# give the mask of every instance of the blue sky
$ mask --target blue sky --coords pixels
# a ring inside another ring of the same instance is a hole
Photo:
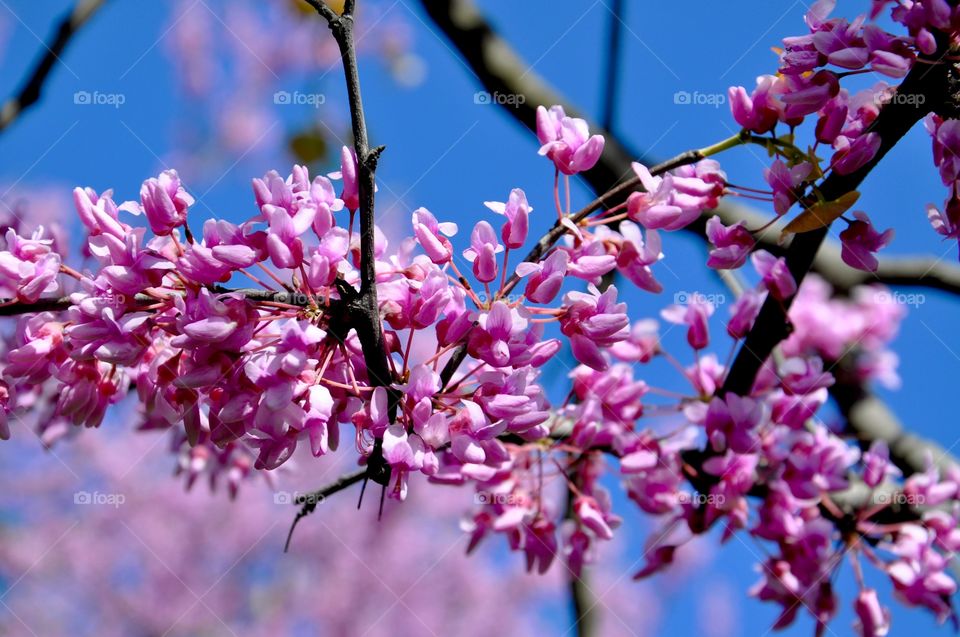
[[[0,182],[26,188],[36,185],[115,187],[118,201],[135,197],[141,181],[166,167],[185,107],[174,83],[164,41],[170,10],[167,3],[113,1],[82,31],[55,70],[40,103],[0,137]],[[467,228],[486,214],[482,201],[504,199],[511,188],[523,186],[536,210],[533,228],[546,228],[551,221],[552,166],[536,155],[537,141],[497,107],[474,102],[479,83],[412,0],[384,4],[410,24],[414,34],[413,50],[427,62],[426,81],[414,88],[399,87],[383,64],[366,61],[361,70],[372,143],[388,145],[378,173],[385,225],[405,229],[411,210],[421,205]],[[752,87],[755,76],[775,70],[777,60],[771,50],[783,36],[802,33],[805,3],[752,0],[732,3],[699,1],[687,3],[628,3],[616,131],[630,146],[661,158],[717,141],[736,131],[726,105],[675,105],[674,93],[723,94],[733,83]],[[479,3],[530,66],[588,114],[598,115],[603,91],[603,40],[610,12],[604,2],[506,2],[502,0]],[[896,392],[879,391],[901,418],[917,432],[950,447],[959,439],[946,407],[960,363],[960,342],[953,327],[960,321],[960,305],[944,294],[922,289],[923,303],[910,310],[896,344],[904,386]],[[945,194],[932,166],[929,138],[919,125],[866,180],[860,204],[879,228],[896,227],[896,238],[885,255],[924,253],[955,260],[956,245],[942,243],[925,219],[924,204],[941,202]],[[0,19],[7,21],[8,39],[0,61],[0,96],[13,92],[57,18],[71,3],[0,0]],[[239,221],[254,213],[248,180],[273,167],[285,174],[291,161],[275,152],[255,153],[235,164],[228,161],[203,179],[181,174],[188,185],[217,216]],[[666,262],[680,278],[661,272],[666,291],[662,297],[630,295],[636,315],[654,315],[679,291],[723,292],[718,282],[703,270],[704,246],[686,235],[670,234],[665,241]],[[702,581],[744,589],[753,582],[757,547],[745,537],[727,545]],[[719,159],[733,182],[758,186],[765,159],[749,147],[725,154]],[[678,592],[664,615],[663,634],[685,634],[697,624],[688,609],[698,591]],[[742,599],[738,613],[746,635],[763,635],[778,612],[773,607]],[[926,613],[896,608],[895,621],[918,635],[943,634]],[[124,94],[121,108],[75,105],[73,95],[77,90]],[[274,109],[278,124],[291,129],[317,114],[310,106]],[[839,588],[847,596],[833,630],[839,635],[850,633],[850,569],[844,569]],[[336,68],[318,83],[329,103],[342,103],[341,74]],[[316,85],[312,78],[283,77],[278,88]],[[802,620],[785,634],[810,635],[810,621]],[[344,118],[325,108],[335,130],[345,130]],[[575,200],[586,201],[591,193],[577,184]],[[866,9],[866,1],[844,3],[851,11]],[[634,541],[639,555],[642,536]]]

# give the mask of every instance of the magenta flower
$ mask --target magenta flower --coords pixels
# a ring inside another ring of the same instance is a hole
[[[644,165],[635,162],[631,165],[645,192],[633,192],[627,200],[629,217],[650,229],[678,230],[685,227],[698,218],[703,211],[715,207],[726,183],[717,163],[705,160],[692,167],[683,167],[672,174],[654,177]]]
[[[732,113],[734,118],[742,127],[759,134],[763,134],[771,130],[781,117],[783,106],[779,103],[777,94],[781,89],[775,76],[767,75],[757,78],[757,86],[750,95],[740,86],[729,88],[728,95]]]
[[[714,247],[710,250],[707,265],[712,268],[719,269],[735,269],[741,267],[745,262],[750,251],[756,243],[753,236],[742,221],[728,227],[724,226],[719,217],[713,216],[707,221],[706,228],[707,237]]]
[[[556,166],[559,171],[566,175],[573,175],[591,168],[596,164],[602,153],[605,139],[599,135],[590,136],[587,123],[584,119],[567,117],[562,106],[556,105],[548,110],[542,106],[537,107],[537,136],[542,145],[538,154],[547,156]]]
[[[808,162],[802,162],[792,167],[788,167],[782,160],[778,159],[772,163],[770,167],[764,170],[764,178],[773,190],[774,202],[774,208],[777,215],[782,215],[786,213],[799,196],[798,188],[806,181],[812,170],[812,165]]]
[[[857,596],[854,603],[854,607],[857,617],[855,624],[858,634],[862,637],[883,637],[889,633],[890,625],[890,610],[881,605],[875,589],[865,587]]]
[[[529,227],[529,214],[534,209],[528,205],[526,195],[522,189],[516,188],[511,190],[507,203],[490,201],[485,202],[485,206],[497,214],[504,215],[506,219],[501,231],[501,237],[507,248],[514,249],[522,247],[527,238]]]
[[[761,277],[764,285],[774,298],[782,301],[796,293],[797,289],[795,280],[788,268],[784,257],[777,258],[765,250],[757,250],[750,257],[756,270]]]
[[[176,228],[185,223],[189,206],[193,205],[195,200],[182,186],[176,170],[165,170],[156,178],[151,178],[143,182],[140,193],[141,205],[151,228],[157,236],[168,235]]]
[[[687,340],[691,347],[697,350],[705,349],[709,344],[709,332],[708,321],[714,310],[714,305],[697,294],[685,305],[673,305],[661,311],[661,316],[670,323],[688,326]]]
[[[855,221],[849,223],[848,227],[840,233],[842,248],[841,255],[844,262],[851,267],[871,272],[875,272],[879,264],[874,253],[890,243],[894,233],[894,229],[888,229],[882,233],[878,233],[865,213],[860,210],[853,213]]]
[[[876,156],[881,144],[881,137],[876,132],[869,132],[857,137],[852,141],[844,135],[838,136],[834,143],[835,152],[831,159],[831,165],[838,174],[845,175],[852,173],[866,165]]]
[[[720,452],[728,449],[738,454],[746,454],[756,452],[759,441],[757,430],[768,421],[768,412],[764,402],[738,396],[729,392],[724,398],[715,397],[711,400],[704,423],[707,435],[714,450]]]
[[[846,123],[848,113],[847,94],[843,89],[839,94],[825,104],[820,113],[815,130],[816,139],[822,143],[833,145]]]
[[[617,267],[624,276],[640,288],[655,293],[662,291],[662,286],[656,279],[650,267],[663,257],[659,233],[655,229],[648,230],[645,243],[641,228],[636,224],[627,220],[620,222],[619,231],[623,238],[617,258]]]
[[[341,150],[341,171],[329,174],[331,178],[338,178],[342,179],[343,183],[342,191],[340,197],[343,202],[344,207],[353,212],[359,209],[359,195],[357,158],[355,149],[344,146]]]
[[[891,463],[889,456],[889,449],[885,441],[878,439],[873,441],[869,447],[868,451],[864,452],[862,460],[864,465],[863,478],[866,485],[871,488],[877,487],[888,477],[901,475],[900,470]]]
[[[736,339],[744,338],[752,328],[766,297],[766,293],[761,293],[751,289],[745,291],[735,302],[731,308],[731,317],[727,325],[727,331],[730,336]]]
[[[602,295],[595,286],[589,285],[589,293],[575,292],[568,292],[564,298],[563,314],[560,320],[562,332],[569,338],[574,356],[580,362],[600,372],[608,367],[601,350],[625,339],[629,334],[629,320],[625,313],[626,305],[622,303],[617,303],[617,288],[611,285]]]
[[[530,277],[527,283],[524,294],[529,301],[543,304],[550,303],[559,292],[564,280],[569,262],[569,254],[564,250],[554,250],[547,258],[538,263],[522,262],[516,267],[516,274],[521,277]]]
[[[439,223],[433,214],[425,208],[421,207],[413,212],[413,225],[416,238],[430,259],[437,265],[441,265],[451,260],[452,256],[452,246],[448,238],[455,235],[458,229],[456,223]]]
[[[471,247],[463,252],[463,257],[472,263],[474,276],[483,283],[488,283],[495,280],[498,274],[497,259],[496,255],[503,251],[503,246],[498,242],[496,233],[491,225],[485,221],[480,221],[475,226],[471,234]]]
[[[52,240],[43,240],[43,229],[41,226],[34,234],[32,239],[23,239],[10,227],[6,234],[7,250],[0,251],[0,288],[7,297],[15,297],[21,301],[30,303],[38,300],[41,296],[56,294],[61,287],[57,278],[60,272],[61,258],[59,254],[51,250]]]
[[[957,591],[957,583],[945,572],[949,564],[947,558],[938,552],[935,547],[935,533],[917,524],[905,524],[899,531],[895,542],[891,549],[899,558],[887,567],[887,572],[895,588],[896,595],[899,600],[913,606],[923,606],[935,613],[938,621],[942,622],[954,614],[948,599]]]

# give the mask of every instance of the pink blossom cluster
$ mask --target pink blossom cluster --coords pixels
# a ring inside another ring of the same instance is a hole
[[[718,163],[707,159],[656,175],[640,164],[633,165],[642,188],[619,205],[580,217],[554,199],[563,241],[511,264],[510,256],[531,242],[529,228],[538,219],[522,188],[515,188],[473,227],[463,250],[453,245],[460,229],[424,208],[413,210],[411,235],[394,246],[375,228],[376,287],[390,379],[372,378],[348,305],[361,284],[360,241],[353,224],[360,202],[355,154],[344,148],[338,173],[312,176],[299,165],[285,178],[274,171],[252,181],[256,213],[240,225],[209,218],[198,235],[188,229],[196,203],[173,170],[143,182],[138,200],[115,204],[112,191],[75,190],[76,209],[87,232],[85,268],[64,266],[41,229],[26,239],[11,230],[1,255],[12,305],[70,293],[68,307],[23,315],[3,357],[3,413],[19,418],[28,408],[40,413],[40,433],[48,444],[75,426],[98,427],[110,406],[136,392],[142,429],[170,431],[188,486],[204,475],[236,494],[242,479],[287,463],[302,442],[316,458],[334,452],[346,434],[365,461],[387,466],[387,495],[403,500],[415,473],[441,484],[473,485],[478,506],[463,522],[474,546],[490,534],[502,534],[532,570],[545,571],[560,557],[575,574],[595,557],[597,546],[612,539],[621,521],[604,476],[618,473],[631,500],[667,528],[638,577],[666,568],[689,538],[720,526],[725,536],[744,531],[777,547],[754,594],[784,606],[783,625],[803,606],[825,623],[836,610],[830,587],[814,586],[836,568],[841,538],[831,514],[832,498],[857,481],[889,489],[894,470],[879,447],[864,454],[817,418],[838,365],[861,382],[896,383],[896,359],[887,349],[902,313],[879,288],[859,288],[849,301],[835,300],[823,281],[808,279],[789,314],[795,330],[744,397],[722,391],[728,369],[715,354],[717,307],[698,296],[663,310],[662,319],[685,330],[689,355],[668,352],[652,319],[633,321],[615,285],[601,285],[613,273],[644,291],[660,292],[654,269],[662,256],[662,233],[679,229],[716,205],[728,183]],[[864,542],[851,547],[889,574],[901,599],[945,617],[951,612],[939,594],[954,585],[937,560],[953,541],[940,514],[891,530],[872,521],[884,508],[869,500],[855,506],[859,533],[891,543],[886,559]],[[735,346],[748,334],[766,297],[785,301],[799,292],[784,259],[754,248],[750,232],[740,225],[725,228],[713,218],[708,224],[712,266],[730,268],[751,261],[759,281],[731,306],[724,330]],[[547,158],[564,174],[592,168],[604,143],[557,109],[541,109]],[[541,382],[540,368],[567,347],[579,365],[571,373],[571,392],[557,404]],[[902,491],[950,502],[957,496],[957,479],[932,471],[908,480]],[[639,374],[655,360],[675,366],[688,390],[676,393]],[[864,621],[875,620],[868,591],[855,601]],[[563,486],[570,507],[551,495],[550,482]],[[256,289],[225,288],[247,279]]]
[[[669,234],[705,217],[726,196],[749,190],[731,185],[710,149],[667,170],[633,164],[638,188],[620,203],[572,211],[569,178],[596,166],[605,140],[558,106],[537,108],[538,152],[553,164],[555,222],[539,242],[529,230],[544,219],[520,187],[512,189],[466,232],[424,207],[412,211],[409,235],[396,242],[369,222],[356,153],[344,147],[338,172],[312,176],[304,166],[254,179],[252,215],[241,224],[213,218],[195,225],[196,202],[173,169],[143,182],[137,200],[116,203],[112,190],[75,189],[75,207],[86,232],[83,266],[72,268],[42,227],[25,237],[11,227],[0,255],[4,307],[40,304],[21,316],[3,354],[0,437],[9,438],[8,422],[32,410],[43,442],[50,444],[76,427],[99,427],[111,407],[135,394],[141,429],[168,431],[188,486],[204,477],[236,494],[244,478],[277,470],[299,451],[318,458],[339,450],[344,435],[391,499],[406,500],[413,477],[475,489],[476,505],[463,521],[472,548],[491,535],[502,535],[532,571],[545,572],[559,559],[577,575],[622,523],[610,486],[619,479],[629,499],[660,523],[638,579],[669,567],[690,539],[716,529],[725,539],[745,533],[768,547],[754,596],[781,606],[780,628],[804,611],[823,627],[835,616],[839,602],[829,583],[849,553],[862,590],[853,602],[863,635],[884,635],[889,615],[859,574],[865,561],[887,575],[901,602],[929,609],[942,621],[954,615],[948,599],[957,586],[945,570],[947,557],[960,543],[955,533],[960,467],[901,478],[882,443],[865,450],[820,417],[831,387],[840,382],[896,384],[896,358],[888,349],[904,312],[881,287],[859,287],[842,300],[814,276],[799,285],[785,258],[755,247],[754,229],[707,218],[708,266],[729,271],[750,264],[756,276],[724,314],[709,298],[697,295],[662,309],[661,318],[686,336],[680,351],[669,349],[655,319],[633,317],[621,293],[624,283],[653,294],[663,290],[655,272]],[[730,90],[734,117],[745,129],[738,144],[817,114],[817,142],[834,146],[830,170],[847,175],[872,160],[880,141],[868,128],[881,111],[880,87],[849,98],[830,66],[902,77],[926,49],[924,20],[942,30],[938,2],[899,3],[893,14],[910,29],[910,37],[891,36],[867,19],[827,19],[833,3],[820,0],[807,16],[810,35],[787,39],[779,75],[760,78],[756,91]],[[764,174],[776,220],[800,200],[808,206],[823,173],[813,152],[799,152],[791,135],[762,138],[776,157]],[[790,303],[791,333],[742,395],[725,390],[732,354],[752,330],[763,304]],[[876,270],[875,252],[891,239],[857,211],[842,234],[844,262]],[[576,363],[566,396],[545,388],[540,369],[569,351]],[[935,121],[936,156],[945,183],[957,181],[949,151],[953,132]],[[914,520],[883,523],[896,496],[924,504]],[[682,390],[669,388],[651,365],[675,368]],[[378,304],[357,309],[373,289]],[[726,357],[717,354],[718,343],[732,346]]]
[[[760,135],[770,133],[773,137],[778,124],[786,125],[791,133],[775,140],[777,158],[766,173],[777,215],[783,215],[810,190],[817,176],[828,169],[841,176],[853,173],[872,161],[880,149],[880,135],[870,128],[884,106],[894,101],[921,109],[927,96],[908,93],[882,82],[852,95],[840,85],[845,77],[873,72],[892,78],[903,78],[918,60],[927,65],[938,46],[936,33],[953,42],[960,29],[960,10],[944,0],[921,0],[892,3],[891,20],[907,28],[908,35],[897,35],[887,32],[876,22],[890,2],[874,1],[871,11],[852,20],[829,17],[836,4],[835,0],[820,0],[811,7],[806,17],[809,34],[784,38],[778,74],[761,76],[752,91],[738,85],[728,90],[733,118],[748,131]],[[841,234],[843,260],[853,267],[873,272],[879,266],[874,254],[892,240],[892,230],[877,232],[864,211],[856,211],[852,218],[844,217],[848,227]],[[942,129],[940,119],[934,116],[927,125],[934,137],[934,154],[944,182],[953,192],[955,180],[950,175],[949,161],[952,129],[950,120]],[[951,194],[942,213],[930,205],[929,216],[936,230],[947,237],[956,237],[956,196]],[[794,131],[813,115],[815,143],[808,153],[792,146]],[[823,144],[833,147],[828,167],[820,168],[816,152]]]

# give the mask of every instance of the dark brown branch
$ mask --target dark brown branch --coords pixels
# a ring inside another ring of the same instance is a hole
[[[354,147],[357,156],[360,209],[360,232],[361,236],[360,267],[361,286],[357,302],[361,310],[354,314],[355,326],[362,348],[370,385],[391,388],[392,375],[389,367],[379,309],[376,286],[375,236],[375,171],[383,147],[370,148],[363,106],[354,34],[354,1],[346,1],[342,15],[338,15],[321,0],[305,0],[327,20],[341,53],[350,110]],[[395,411],[398,395],[391,389],[391,412]]]
[[[300,495],[295,499],[294,504],[302,507],[291,524],[284,548],[284,552],[288,551],[295,530],[300,520],[314,512],[317,506],[327,498],[363,480],[367,474],[368,469],[364,468],[342,476],[335,481],[318,490],[305,494]]]
[[[80,28],[103,6],[105,0],[80,0],[71,12],[62,19],[52,40],[48,44],[44,44],[44,52],[16,94],[5,102],[0,110],[0,132],[16,120],[20,114],[38,101],[47,78],[57,62],[61,61],[60,57],[67,45]]]

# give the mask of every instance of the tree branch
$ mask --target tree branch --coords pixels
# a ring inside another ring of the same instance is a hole
[[[44,84],[63,51],[76,33],[102,6],[105,0],[80,0],[74,8],[60,23],[54,37],[48,44],[44,44],[45,52],[27,77],[15,95],[6,101],[0,109],[0,131],[4,130],[17,119],[20,114],[39,100]]]
[[[357,156],[360,209],[360,232],[361,236],[360,265],[361,286],[357,300],[362,311],[356,313],[356,328],[361,344],[368,376],[372,386],[382,386],[390,389],[392,377],[389,367],[380,317],[376,286],[375,237],[375,171],[383,147],[370,148],[362,100],[354,33],[354,19],[355,1],[346,1],[342,15],[338,15],[321,0],[305,0],[327,20],[341,53],[350,110],[354,147]],[[391,390],[391,413],[395,410],[397,397],[396,392]]]

